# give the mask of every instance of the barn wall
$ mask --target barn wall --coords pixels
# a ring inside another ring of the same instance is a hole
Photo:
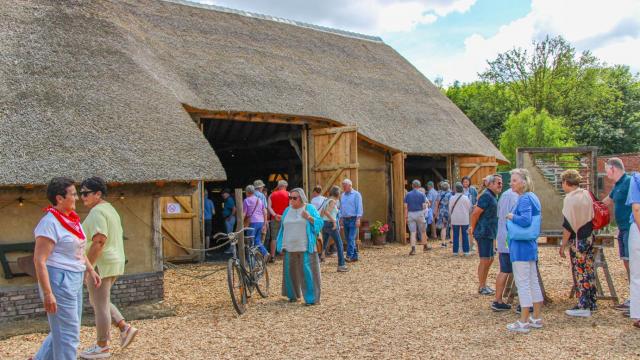
[[[124,230],[125,242],[125,253],[128,261],[125,268],[126,274],[153,272],[153,265],[152,198],[151,194],[137,194],[127,187],[118,187],[117,195],[107,198],[113,205],[121,216]],[[28,192],[20,191],[1,191],[0,196],[0,244],[30,242],[34,242],[33,231],[43,214],[42,209],[48,205],[43,188]],[[23,285],[35,283],[33,278],[26,276],[22,276],[11,279],[4,279],[4,273],[0,267],[0,285]],[[87,217],[88,211],[79,200],[77,211],[82,220]],[[14,261],[19,257],[32,254],[30,253],[11,253],[7,257],[10,261]],[[18,197],[24,197],[23,206],[19,206]],[[20,272],[13,262],[11,266],[13,271]],[[120,193],[124,193],[124,199],[120,199]]]
[[[362,141],[358,141],[359,187],[357,190],[361,193],[363,198],[364,214],[363,218],[369,220],[372,225],[377,219],[386,223],[388,220],[388,202],[390,194],[387,185],[390,174],[387,173],[387,165],[384,151],[375,148]]]

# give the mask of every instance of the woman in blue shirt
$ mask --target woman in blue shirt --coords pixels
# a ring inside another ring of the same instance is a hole
[[[538,248],[537,241],[540,231],[541,203],[533,191],[533,185],[528,169],[513,169],[511,173],[510,185],[512,190],[520,196],[514,212],[507,215],[508,241],[514,276],[521,308],[521,315],[519,320],[507,326],[508,331],[528,333],[531,328],[542,329],[541,309],[543,302],[543,298],[537,273]],[[530,309],[533,305],[533,316],[530,316]]]

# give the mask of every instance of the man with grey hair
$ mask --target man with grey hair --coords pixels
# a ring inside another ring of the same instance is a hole
[[[272,235],[269,242],[270,260],[272,263],[276,253],[276,238],[280,228],[282,219],[282,214],[289,204],[289,193],[287,190],[288,184],[286,180],[278,180],[277,189],[269,196],[268,203],[268,211],[271,216],[270,227],[270,232]]]
[[[614,157],[606,160],[605,165],[606,177],[614,182],[614,186],[611,192],[602,200],[606,205],[614,208],[614,214],[618,230],[618,234],[617,238],[619,247],[619,255],[623,262],[627,275],[628,282],[630,273],[629,264],[629,234],[630,226],[631,206],[626,204],[626,202],[631,182],[631,177],[626,174],[624,165],[621,159]],[[629,310],[629,299],[615,308],[622,310]]]
[[[360,220],[363,215],[363,204],[361,194],[353,188],[352,182],[349,178],[342,181],[343,192],[340,201],[341,206],[340,215],[340,224],[344,231],[345,237],[347,241],[347,253],[346,262],[354,262],[359,260],[359,253],[356,245],[356,241],[360,225]]]
[[[487,188],[479,198],[477,203],[472,213],[470,222],[469,233],[473,235],[476,240],[478,247],[478,252],[480,259],[478,270],[479,287],[478,292],[482,295],[492,295],[496,292],[487,285],[487,278],[494,256],[494,240],[496,239],[498,226],[498,217],[497,213],[498,207],[498,196],[502,190],[502,176],[495,174],[487,178]]]
[[[415,255],[416,251],[416,244],[417,232],[419,231],[421,235],[421,240],[426,242],[427,238],[426,231],[426,220],[424,211],[427,205],[427,199],[425,194],[418,190],[422,187],[420,181],[416,179],[412,181],[412,191],[406,194],[404,200],[404,211],[405,221],[408,225],[410,233],[410,238],[411,250],[409,255]]]

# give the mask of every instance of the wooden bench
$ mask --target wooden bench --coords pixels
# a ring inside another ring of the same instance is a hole
[[[11,279],[17,276],[26,276],[30,274],[24,273],[13,273],[9,265],[9,262],[6,255],[11,252],[34,252],[35,242],[29,242],[27,243],[22,243],[0,244],[0,263],[4,272],[5,279]]]

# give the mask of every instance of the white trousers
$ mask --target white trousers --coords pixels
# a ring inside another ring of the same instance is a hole
[[[629,255],[630,277],[630,317],[633,319],[640,319],[640,232],[636,224],[632,222],[629,237]]]
[[[519,301],[522,308],[533,306],[533,303],[542,302],[543,298],[537,273],[536,261],[516,261],[512,263],[513,273],[518,292]]]

